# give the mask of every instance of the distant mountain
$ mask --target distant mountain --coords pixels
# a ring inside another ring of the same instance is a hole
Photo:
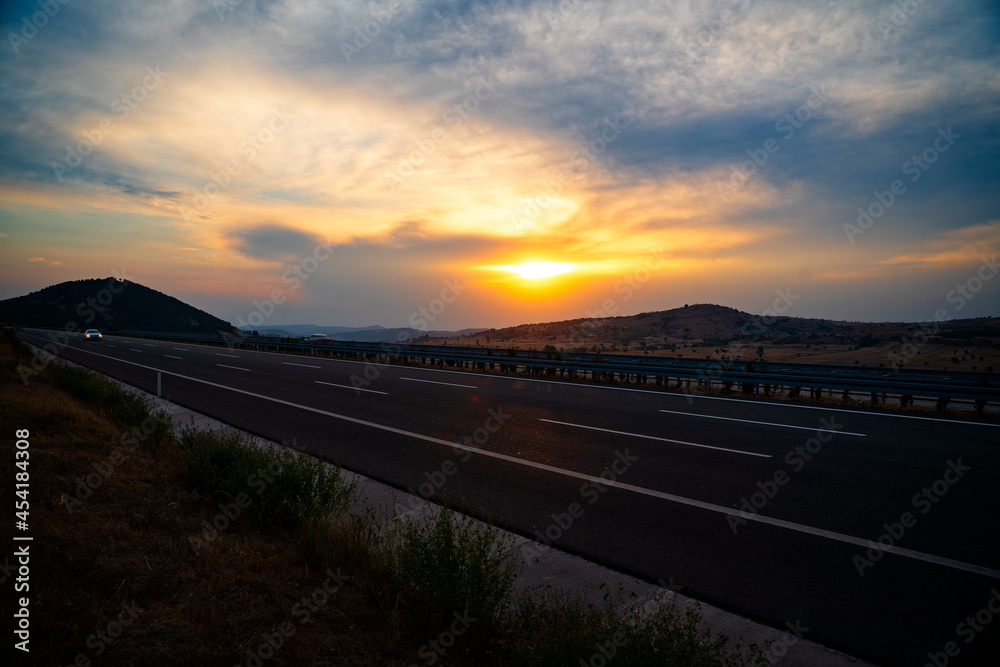
[[[301,336],[317,333],[325,334],[336,340],[362,342],[391,342],[414,341],[418,339],[429,338],[440,339],[473,334],[484,330],[479,328],[472,328],[455,331],[425,331],[408,327],[404,328],[387,328],[379,326],[372,326],[360,328],[306,325],[283,325],[279,327],[264,327],[254,329],[262,335]]]
[[[324,326],[308,324],[293,324],[274,327],[242,327],[245,329],[256,329],[261,335],[275,333],[286,336],[303,336],[316,333],[323,333],[331,336],[348,333],[367,331],[384,330],[385,328],[377,325],[361,327]]]
[[[384,342],[388,343],[399,342],[418,342],[423,339],[437,339],[450,338],[474,334],[483,329],[464,329],[456,331],[426,331],[407,327],[405,328],[390,328],[378,330],[362,330],[330,336],[337,340],[365,342]]]
[[[711,304],[695,304],[669,310],[641,313],[636,315],[576,319],[556,322],[528,324],[481,331],[458,342],[470,345],[496,345],[529,347],[550,344],[563,349],[579,348],[614,350],[620,348],[656,350],[694,345],[722,346],[733,341],[751,341],[776,345],[837,344],[865,347],[914,336],[915,332],[932,333],[935,341],[996,346],[1000,343],[1000,318],[955,319],[936,324],[880,322],[870,323],[773,315],[754,315],[732,308]]]
[[[215,334],[220,331],[235,334],[235,329],[230,323],[172,297],[132,281],[110,278],[70,281],[51,286],[30,294],[0,301],[0,321],[25,326],[84,329],[158,331]]]

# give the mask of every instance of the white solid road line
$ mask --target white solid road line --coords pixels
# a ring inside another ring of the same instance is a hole
[[[376,394],[387,395],[387,392],[373,390],[367,389],[363,389],[359,387],[354,387],[346,385],[332,383],[328,382],[318,381],[313,382],[320,384],[348,389],[361,392],[376,393]]]
[[[216,364],[217,366],[229,368],[244,371],[250,371],[250,369],[239,367],[232,366],[224,364]]]
[[[162,356],[169,358],[181,360],[184,359],[181,357],[172,355],[164,354]]]
[[[848,409],[820,406],[804,405],[790,402],[786,403],[782,402],[761,401],[693,394],[682,394],[665,394],[675,396],[687,396],[699,399],[733,401],[747,404],[768,405],[766,406],[797,408],[849,413],[849,414],[880,417],[891,417],[930,421],[958,425],[987,426],[1000,427],[1000,424],[959,420],[951,420],[943,418],[925,417],[913,415],[907,415],[883,412],[873,412],[860,409]]]
[[[321,366],[315,365],[304,364],[289,362],[281,362],[282,364],[295,366],[312,368],[317,369],[321,368]]]
[[[694,417],[698,417],[740,422],[779,427],[812,431],[817,432],[825,432],[862,437],[866,437],[866,434],[849,432],[835,429],[828,429],[790,425],[759,421],[708,415],[698,414],[686,412],[660,409],[659,412]]]
[[[866,549],[871,548],[919,561],[978,574],[1000,580],[999,570],[880,543],[848,535],[731,508],[641,487],[602,477],[581,473],[482,449],[478,447],[432,437],[276,398],[169,371],[91,351],[73,348],[86,353],[188,380],[341,420],[434,443],[487,457],[627,491],[725,515],[739,517],[751,522],[761,523],[860,547]]]
[[[444,382],[425,380],[405,377],[401,377],[400,379],[410,381],[443,385],[466,388],[480,388],[475,385],[468,385]]]
[[[689,446],[716,450],[745,455],[766,458],[772,458],[771,455],[732,449],[665,438],[661,437],[620,431],[553,420],[540,418],[539,421],[610,433],[640,438],[660,441]]]

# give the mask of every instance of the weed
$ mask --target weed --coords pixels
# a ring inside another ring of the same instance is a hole
[[[356,483],[344,481],[340,474],[340,466],[329,467],[323,461],[304,455],[300,456],[288,450],[270,450],[256,447],[245,434],[232,430],[221,432],[199,429],[189,426],[180,429],[181,459],[190,481],[196,487],[227,501],[245,493],[252,501],[246,512],[261,526],[267,528],[281,526],[297,529],[311,522],[336,518],[356,501]]]
[[[407,619],[411,624],[428,633],[439,631],[451,621],[455,613],[469,615],[477,620],[470,634],[489,637],[502,620],[517,574],[517,561],[512,539],[498,536],[488,525],[458,517],[448,506],[444,506],[434,521],[399,524],[400,528],[388,541],[394,552],[395,579],[400,589]]]

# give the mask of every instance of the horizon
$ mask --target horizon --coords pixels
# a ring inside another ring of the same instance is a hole
[[[722,308],[728,310],[735,310],[741,314],[766,318],[779,317],[859,325],[895,325],[933,323],[954,320],[993,319],[993,315],[951,317],[947,316],[936,320],[932,318],[927,320],[856,320],[821,317],[806,317],[781,314],[786,311],[774,310],[775,301],[771,308],[767,308],[761,313],[751,313],[724,304],[710,303],[692,303],[661,310],[619,313],[611,315],[603,315],[589,311],[581,317],[542,321],[526,321],[495,327],[472,326],[455,329],[437,329],[430,327],[422,329],[406,326],[386,326],[377,323],[359,326],[340,323],[330,324],[317,324],[309,322],[287,322],[281,323],[267,322],[256,326],[247,322],[229,322],[232,326],[245,331],[259,330],[264,331],[281,329],[285,327],[310,327],[345,330],[343,334],[375,329],[381,330],[412,329],[439,333],[463,335],[473,335],[458,333],[464,331],[479,332],[549,324],[556,324],[588,319],[604,319],[627,318],[698,307]],[[103,281],[116,280],[115,275],[103,278],[90,278],[79,281]],[[174,296],[140,283],[135,283],[145,288],[160,292],[167,297],[176,298]],[[45,287],[55,287],[65,283],[59,283]],[[215,314],[205,310],[210,316]],[[29,295],[23,294],[13,298]]]
[[[0,96],[0,300],[94,275],[126,277],[233,323],[261,320],[254,328],[279,328],[289,322],[450,331],[656,312],[694,304],[718,304],[748,313],[873,323],[1000,316],[996,254],[1000,246],[1000,38],[1000,7],[988,3],[916,4],[782,0],[639,5],[605,2],[386,3],[220,2],[205,6],[179,1],[121,6],[115,3],[8,3],[0,20],[5,38]]]

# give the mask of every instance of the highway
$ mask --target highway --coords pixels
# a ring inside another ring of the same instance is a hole
[[[1000,652],[1000,448],[1000,428],[995,424],[782,402],[584,384],[362,362],[107,336],[101,341],[70,340],[60,355],[154,393],[159,370],[165,398],[272,440],[289,443],[398,488],[439,499],[444,488],[458,495],[463,511],[492,518],[499,525],[652,582],[671,580],[687,595],[781,628],[797,623],[807,638],[882,665],[989,665]],[[24,331],[20,337],[40,347],[50,342],[45,335]]]

